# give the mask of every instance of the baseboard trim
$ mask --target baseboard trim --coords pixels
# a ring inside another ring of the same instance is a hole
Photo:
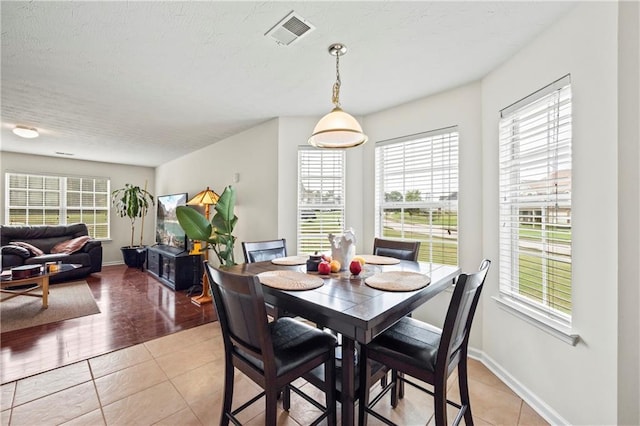
[[[516,379],[493,359],[484,352],[468,347],[468,356],[479,361],[484,365],[497,377],[501,380],[542,417],[550,424],[571,424],[545,402]]]

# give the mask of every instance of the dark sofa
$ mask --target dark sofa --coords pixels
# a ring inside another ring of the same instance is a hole
[[[69,225],[34,226],[18,225],[0,225],[0,231],[2,266],[3,270],[22,265],[43,264],[47,262],[59,262],[67,264],[78,264],[83,266],[72,270],[57,273],[50,277],[50,282],[57,282],[81,278],[95,272],[100,272],[102,267],[102,246],[100,241],[91,239],[75,252],[69,254],[65,253],[51,254],[51,249],[59,243],[89,235],[87,227],[83,222]],[[13,242],[20,242],[27,243],[43,251],[44,255],[34,255],[29,249],[19,246],[9,244]]]

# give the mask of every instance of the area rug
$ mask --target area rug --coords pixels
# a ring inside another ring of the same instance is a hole
[[[86,281],[77,281],[75,282],[55,284],[49,286],[48,308],[42,308],[42,298],[26,296],[15,297],[0,303],[0,332],[6,332],[59,321],[100,313],[99,309]]]

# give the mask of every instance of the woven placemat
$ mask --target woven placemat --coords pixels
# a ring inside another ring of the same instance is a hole
[[[272,258],[271,263],[278,265],[287,265],[285,266],[301,265],[306,263],[307,257],[303,256],[288,256],[290,257],[285,257],[273,259]]]
[[[430,282],[430,277],[426,275],[414,272],[402,271],[390,271],[376,274],[365,279],[365,283],[369,286],[378,289],[388,291],[413,291],[427,286]]]
[[[388,265],[392,265],[400,263],[400,260],[396,258],[375,255],[363,254],[358,256],[364,259],[366,264]]]
[[[284,271],[270,271],[261,273],[257,275],[261,283],[270,287],[285,290],[308,290],[320,287],[324,284],[323,279],[300,272],[283,270]]]

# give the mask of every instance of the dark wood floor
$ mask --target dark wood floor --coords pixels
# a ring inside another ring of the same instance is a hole
[[[119,349],[216,320],[215,312],[211,304],[200,307],[192,303],[186,292],[175,292],[140,270],[119,265],[103,267],[103,271],[85,278],[101,311],[97,314],[0,334],[0,380],[2,384]]]

